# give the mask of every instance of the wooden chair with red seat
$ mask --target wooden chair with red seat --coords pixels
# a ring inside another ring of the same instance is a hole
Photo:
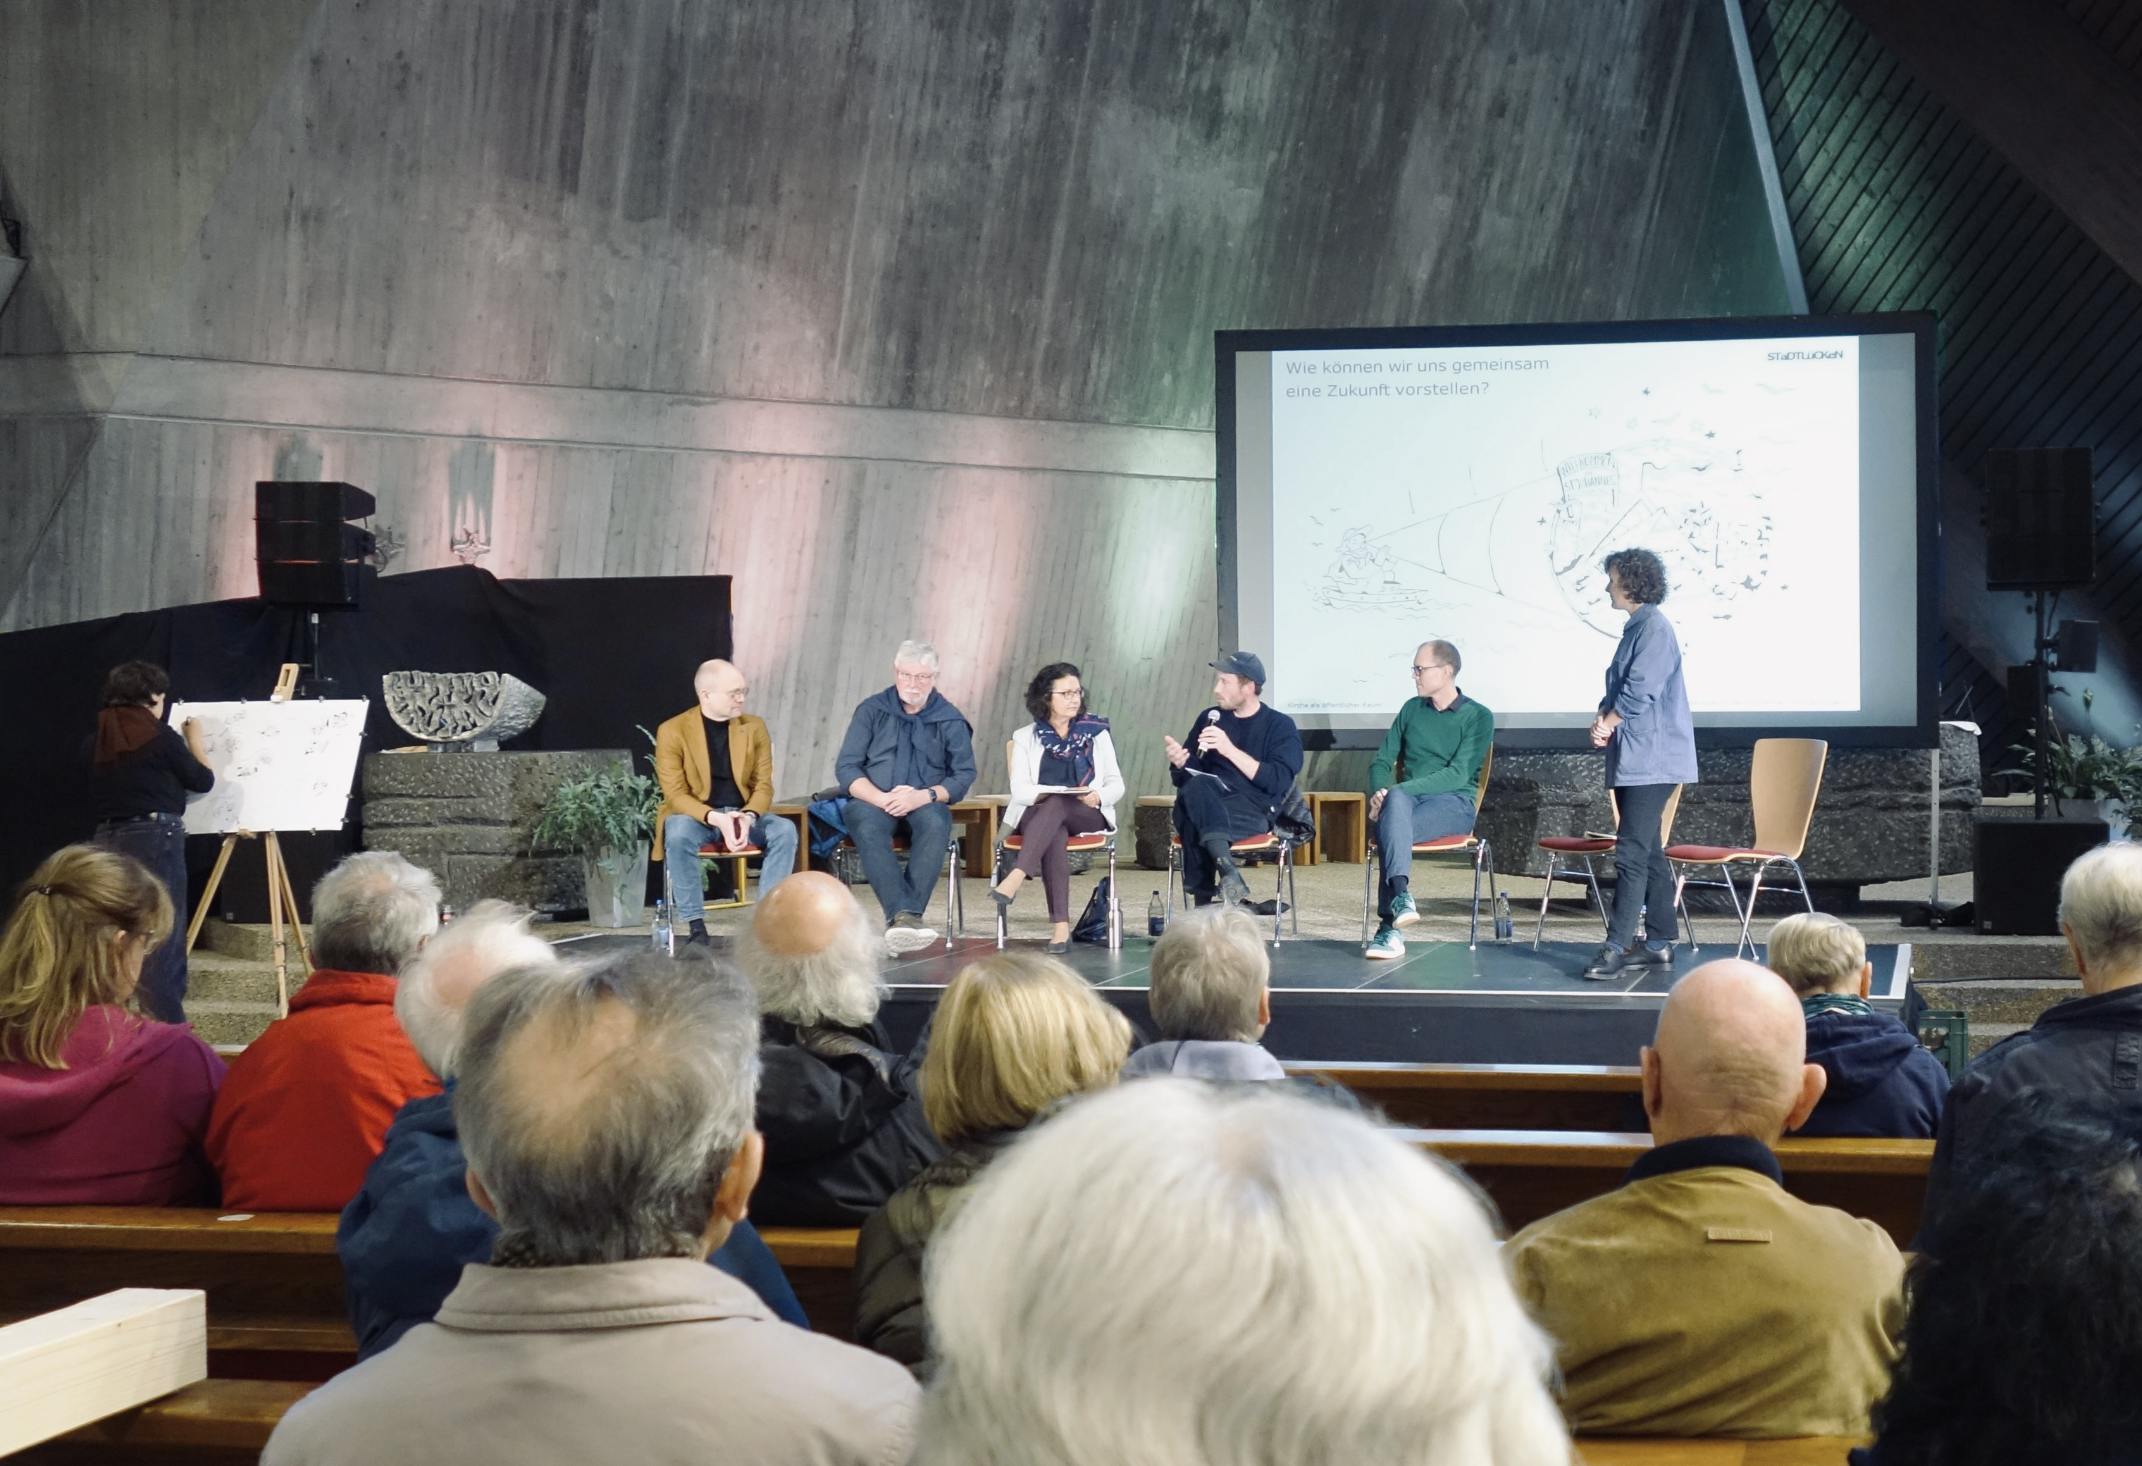
[[[1616,837],[1599,835],[1543,837],[1536,842],[1536,848],[1548,853],[1549,860],[1533,948],[1536,952],[1541,944],[1554,879],[1561,875],[1575,876],[1575,867],[1560,864],[1565,856],[1582,859],[1584,874],[1604,930],[1610,928],[1609,915],[1603,902],[1593,858],[1612,854],[1617,845]],[[1677,785],[1662,813],[1660,846],[1669,845],[1683,786]],[[1610,790],[1609,795],[1615,811],[1617,828],[1619,821],[1618,792]],[[1686,913],[1682,911],[1682,924],[1686,926]]]
[[[1100,831],[1068,836],[1066,850],[1070,853],[1105,853],[1108,861],[1108,887],[1110,894],[1108,925],[1108,946],[1111,951],[1120,951],[1122,938],[1121,904],[1116,865],[1117,855],[1115,832],[1104,828]],[[1006,853],[1017,854],[1024,846],[1017,830],[1004,832],[998,843],[999,854],[994,869],[995,880],[1000,880],[1006,877],[1002,856]],[[999,905],[996,911],[996,946],[1001,951],[1007,944],[1007,911]],[[1005,750],[1007,768],[1011,765],[1014,743],[1007,739]]]
[[[729,861],[735,894],[733,899],[718,902],[710,901],[703,904],[706,910],[732,909],[752,904],[753,898],[749,895],[747,858],[763,857],[764,849],[754,842],[735,850],[728,850],[711,841],[701,847],[698,853],[701,860]],[[673,885],[669,881],[670,873],[665,869],[665,884],[668,890],[670,911],[674,913],[676,906]]]
[[[1469,945],[1476,949],[1481,876],[1486,872],[1491,900],[1498,896],[1491,845],[1477,834],[1477,821],[1488,787],[1494,749],[1491,744],[1483,758],[1476,787],[1475,810],[1475,832],[1416,842],[1412,847],[1413,858],[1455,855],[1468,856],[1473,869],[1473,885]],[[1373,922],[1378,875],[1379,848],[1372,831],[1368,844],[1365,874],[1362,945],[1365,949],[1373,936]]]
[[[1773,867],[1782,865],[1793,872],[1807,910],[1814,910],[1799,863],[1825,770],[1827,745],[1822,739],[1759,739],[1752,748],[1750,797],[1754,820],[1754,841],[1746,847],[1695,845],[1668,846],[1663,852],[1674,868],[1676,905],[1680,905],[1685,885],[1725,888],[1741,924],[1735,956],[1753,949],[1751,925],[1764,874]],[[1753,876],[1744,907],[1732,871],[1741,866],[1753,867]],[[1692,881],[1686,869],[1716,866],[1722,879],[1715,881]],[[1686,931],[1691,952],[1697,949],[1692,923]]]

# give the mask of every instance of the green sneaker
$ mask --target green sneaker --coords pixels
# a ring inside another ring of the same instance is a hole
[[[1402,957],[1406,950],[1404,941],[1389,922],[1379,927],[1375,935],[1366,947],[1364,955],[1371,960],[1389,960]]]
[[[1392,913],[1388,925],[1393,928],[1401,928],[1417,922],[1421,919],[1415,903],[1409,891],[1402,891],[1395,895],[1391,903]]]

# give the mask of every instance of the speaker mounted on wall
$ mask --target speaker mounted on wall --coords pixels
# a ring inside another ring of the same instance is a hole
[[[377,507],[372,494],[343,482],[261,481],[256,483],[256,553],[262,598],[272,605],[315,609],[356,608],[375,542],[372,533],[348,521],[369,517]]]
[[[1987,547],[1988,590],[2057,590],[2090,585],[2096,578],[2095,547],[2096,513],[2092,451],[2086,447],[1989,450],[1984,458]]]

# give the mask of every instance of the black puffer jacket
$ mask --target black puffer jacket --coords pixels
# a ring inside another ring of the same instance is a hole
[[[922,1169],[944,1153],[922,1115],[916,1074],[928,1040],[927,1030],[908,1056],[890,1054],[882,1025],[857,1030],[826,1025],[803,1029],[770,1015],[762,1020],[761,1079],[756,1117],[766,1145],[764,1172],[751,1200],[753,1220],[765,1224],[838,1227],[858,1226]]]
[[[2064,1001],[2041,1014],[2030,1029],[2006,1039],[1975,1059],[1949,1094],[1936,1139],[1919,1236],[1927,1238],[1955,1177],[1970,1166],[1970,1152],[1979,1133],[1996,1112],[2026,1091],[2042,1091],[2098,1112],[2131,1133],[2142,1133],[2142,985]]]
[[[922,1283],[923,1258],[929,1242],[969,1194],[984,1168],[1025,1131],[1003,1130],[963,1140],[897,1192],[882,1209],[862,1225],[855,1266],[855,1342],[901,1362],[926,1379],[928,1342]]]

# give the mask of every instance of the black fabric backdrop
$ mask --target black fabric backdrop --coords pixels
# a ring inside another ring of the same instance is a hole
[[[320,673],[338,682],[337,696],[370,698],[366,753],[414,741],[388,718],[381,696],[382,676],[396,670],[511,673],[547,695],[546,709],[533,729],[501,747],[532,750],[629,748],[640,771],[651,772],[651,747],[639,731],[693,705],[692,672],[706,658],[732,656],[729,576],[500,581],[477,567],[456,567],[376,578],[366,586],[361,610],[321,613]],[[11,910],[13,890],[51,850],[92,834],[82,747],[93,730],[101,679],[116,663],[142,657],[170,670],[173,702],[266,698],[282,662],[299,660],[304,614],[245,599],[187,606],[0,635],[0,688],[8,689],[0,725],[0,766],[8,770],[8,808],[0,823],[0,887]],[[353,849],[359,810],[353,795],[347,835],[334,846]],[[311,879],[293,854],[293,881],[307,894]],[[256,861],[234,860],[233,876]]]

